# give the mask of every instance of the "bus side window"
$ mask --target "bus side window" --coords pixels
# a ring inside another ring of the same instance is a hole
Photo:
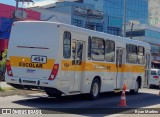
[[[89,35],[88,40],[88,60],[92,59],[91,58],[91,37]]]
[[[144,64],[145,62],[144,58],[145,60],[145,56],[143,55],[145,55],[144,52],[145,54],[145,50],[144,47],[138,46],[138,63],[140,64]]]
[[[92,59],[95,60],[100,61],[104,61],[105,55],[105,40],[101,38],[93,37],[92,40]]]
[[[63,57],[69,59],[71,56],[71,33],[66,31],[65,30],[63,37]]]
[[[126,63],[129,63],[129,60],[128,62],[129,58],[129,45],[127,43],[126,48]]]
[[[128,44],[126,46],[127,52],[126,56],[126,60],[128,63],[132,63],[137,64],[137,46],[136,45]]]
[[[115,42],[110,40],[106,40],[105,52],[106,54],[105,53],[105,58],[107,62],[114,62],[115,60]]]
[[[77,65],[81,65],[82,58],[83,48],[83,43],[82,42],[78,42],[77,45],[77,58],[76,63]]]

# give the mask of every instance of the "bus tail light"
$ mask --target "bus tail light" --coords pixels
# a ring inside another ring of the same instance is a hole
[[[157,76],[153,76],[154,79],[158,80],[159,77]]]
[[[8,59],[6,65],[7,70],[7,74],[10,76],[14,76],[13,75],[11,67],[10,62]]]
[[[59,67],[59,64],[54,64],[51,74],[48,80],[54,80],[57,75]]]

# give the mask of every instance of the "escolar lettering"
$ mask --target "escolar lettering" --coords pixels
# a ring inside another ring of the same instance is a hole
[[[42,64],[36,63],[29,63],[19,62],[19,66],[22,67],[27,67],[38,68],[42,68],[44,66]]]

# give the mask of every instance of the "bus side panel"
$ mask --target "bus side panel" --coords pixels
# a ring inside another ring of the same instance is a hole
[[[59,59],[60,57],[59,61],[60,65],[59,63],[59,68],[60,72],[59,72],[60,74],[59,75],[60,79],[59,77],[58,89],[64,93],[64,94],[68,95],[70,91],[70,84],[69,86],[70,82],[70,78],[71,76],[70,72],[73,72],[68,70],[67,72],[66,67],[69,65],[71,65],[71,61],[67,60],[67,59],[65,60],[63,56],[64,52],[62,51],[64,50],[63,45],[64,41],[63,43],[64,33],[64,32],[68,30],[66,29],[65,31],[61,26],[60,28],[60,41],[59,45],[60,43],[59,50],[60,50],[59,53]]]
[[[138,77],[140,76],[142,81],[141,84],[141,89],[143,85],[144,75],[144,71],[143,73],[144,69],[143,71],[144,67],[143,65],[133,64],[126,64],[126,66],[130,66],[130,68],[126,67],[125,69],[129,69],[127,71],[125,70],[127,72],[124,72],[124,79],[125,77],[124,83],[126,83],[127,87],[127,89],[134,89],[135,88],[135,84]]]

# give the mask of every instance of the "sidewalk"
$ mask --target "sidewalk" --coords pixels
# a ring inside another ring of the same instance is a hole
[[[23,89],[25,90],[20,90],[13,87],[9,85],[5,82],[0,82],[0,97],[4,97],[8,96],[19,95],[27,96],[31,94],[40,93],[44,93],[44,92],[37,90],[27,90]]]
[[[13,87],[9,85],[5,82],[0,82],[0,87],[3,88],[11,88]]]
[[[160,104],[158,104],[154,105],[145,107],[143,108],[160,108]]]

